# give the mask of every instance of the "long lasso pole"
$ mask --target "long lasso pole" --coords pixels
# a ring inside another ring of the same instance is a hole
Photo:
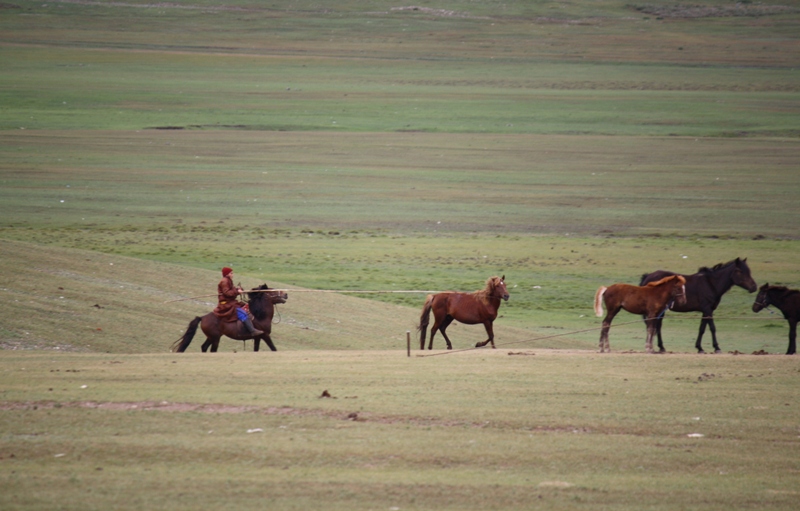
[[[434,294],[449,293],[454,291],[413,290],[328,290],[306,289],[274,288],[260,290],[246,290],[241,294],[257,293],[280,292],[291,292],[296,293],[300,292],[313,293],[339,293],[362,294],[386,294],[397,293],[420,294]],[[162,303],[170,303],[218,296],[216,293],[166,301]]]

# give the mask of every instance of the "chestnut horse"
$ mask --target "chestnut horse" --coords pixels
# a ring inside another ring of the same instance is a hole
[[[496,318],[502,300],[509,300],[509,295],[504,280],[505,276],[501,277],[493,276],[486,281],[486,287],[482,290],[472,293],[446,292],[428,295],[422,311],[418,330],[420,334],[420,349],[424,351],[426,332],[429,322],[429,316],[432,309],[434,314],[434,324],[431,331],[428,349],[431,350],[435,333],[440,331],[446,342],[448,350],[452,349],[452,345],[445,332],[446,328],[455,320],[462,323],[471,325],[483,323],[489,338],[485,341],[477,343],[476,347],[484,346],[490,342],[495,349],[492,323]]]
[[[701,267],[696,274],[682,276],[686,278],[686,303],[682,305],[675,305],[670,309],[675,312],[693,312],[697,311],[703,313],[695,346],[699,354],[704,352],[701,341],[707,326],[710,330],[715,353],[719,353],[720,349],[716,336],[716,330],[713,317],[713,313],[718,306],[723,295],[735,285],[752,292],[756,291],[757,285],[751,275],[746,259],[739,258],[724,264],[717,264],[713,268]],[[639,286],[676,274],[669,271],[659,270],[653,273],[642,275]],[[656,318],[655,324],[658,341],[659,351],[665,352],[661,332],[662,318]]]
[[[800,319],[800,290],[794,290],[781,286],[771,286],[765,283],[760,289],[752,308],[753,312],[758,312],[769,305],[773,305],[781,311],[789,323],[789,343],[786,355],[792,355],[796,353],[796,340],[797,324]]]
[[[270,336],[275,304],[281,304],[287,302],[288,296],[285,292],[275,291],[263,292],[270,288],[264,284],[257,288],[252,288],[255,292],[247,293],[249,308],[254,318],[253,323],[256,329],[262,330],[263,334],[253,338],[244,326],[241,321],[229,322],[220,321],[218,317],[212,312],[191,321],[184,335],[173,343],[171,348],[173,352],[184,352],[191,342],[196,333],[198,324],[206,336],[206,340],[201,347],[204,353],[211,347],[211,352],[217,352],[220,339],[223,335],[239,341],[254,338],[254,351],[259,351],[259,344],[262,339],[272,351],[277,351]]]
[[[673,300],[681,304],[686,302],[685,287],[686,279],[679,275],[673,275],[643,286],[637,286],[620,283],[607,287],[601,286],[596,292],[594,305],[597,318],[603,316],[603,302],[608,311],[603,321],[599,344],[601,354],[605,351],[610,352],[609,337],[609,331],[611,323],[616,314],[622,309],[634,314],[645,315],[647,327],[646,350],[649,354],[653,352],[653,337],[656,331],[655,320],[664,314]]]

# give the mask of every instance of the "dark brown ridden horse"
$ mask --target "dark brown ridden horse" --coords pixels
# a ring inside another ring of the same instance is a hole
[[[699,353],[704,353],[701,343],[707,325],[710,330],[715,353],[719,353],[720,349],[717,341],[713,313],[718,306],[723,295],[735,285],[752,292],[756,291],[757,285],[753,279],[745,259],[738,258],[725,264],[718,264],[712,268],[704,267],[700,268],[697,273],[690,275],[682,275],[686,280],[686,304],[674,304],[670,310],[677,312],[703,312],[695,347]],[[667,276],[676,275],[672,272],[660,270],[652,273],[643,275],[640,282],[642,286],[661,279]],[[661,334],[662,318],[657,318],[655,322],[659,351],[665,352]]]
[[[223,322],[212,312],[191,321],[184,335],[172,344],[171,350],[175,352],[184,352],[191,342],[196,333],[198,324],[206,336],[206,340],[200,348],[205,352],[211,347],[211,352],[217,352],[220,339],[223,335],[239,341],[254,338],[254,351],[259,351],[259,343],[263,339],[272,351],[277,351],[270,336],[275,304],[281,304],[287,302],[288,296],[285,292],[274,291],[262,292],[270,288],[265,284],[252,290],[257,292],[247,293],[249,308],[254,317],[253,325],[264,333],[253,338],[241,322]]]
[[[753,312],[758,312],[769,305],[773,305],[781,311],[789,323],[789,343],[786,355],[794,355],[796,352],[796,340],[797,324],[800,319],[800,290],[794,290],[781,286],[771,286],[765,283],[760,289],[752,308]]]
[[[509,295],[503,277],[494,276],[487,280],[485,289],[472,293],[446,292],[428,295],[422,312],[418,329],[420,333],[420,349],[424,351],[426,332],[429,321],[429,314],[433,309],[434,317],[434,324],[431,330],[430,340],[428,348],[431,351],[435,332],[440,331],[446,342],[448,350],[452,349],[452,345],[445,332],[446,328],[455,320],[465,324],[483,324],[489,337],[486,341],[477,343],[476,347],[484,346],[490,342],[495,349],[492,323],[496,318],[502,300],[509,300]]]
[[[665,313],[673,299],[679,303],[685,303],[685,278],[679,275],[673,275],[643,286],[637,286],[620,283],[612,285],[607,288],[602,286],[596,291],[594,306],[597,317],[603,316],[603,302],[608,311],[602,323],[599,345],[601,354],[605,351],[610,352],[609,337],[609,331],[611,323],[616,314],[622,309],[634,314],[646,315],[647,328],[646,351],[651,354],[653,350],[652,340],[655,333],[655,319]]]

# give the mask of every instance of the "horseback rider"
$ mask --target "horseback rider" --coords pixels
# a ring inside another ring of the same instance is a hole
[[[233,272],[232,268],[224,267],[222,270],[222,278],[218,285],[218,304],[213,312],[221,321],[230,322],[240,320],[245,326],[250,334],[254,337],[263,334],[264,332],[255,328],[244,303],[237,301],[239,295],[245,293],[242,288],[234,285],[232,278]]]

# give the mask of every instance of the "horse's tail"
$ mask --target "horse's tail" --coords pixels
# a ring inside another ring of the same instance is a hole
[[[420,323],[417,329],[420,333],[420,349],[424,350],[426,335],[427,328],[429,324],[429,317],[432,306],[432,303],[435,295],[431,294],[427,296],[426,301],[422,310],[420,319]]]
[[[603,308],[603,303],[602,299],[604,294],[607,289],[605,286],[601,286],[597,291],[595,296],[594,305],[595,313],[597,317],[601,317],[604,313]]]
[[[199,316],[190,322],[184,335],[175,341],[171,346],[171,352],[184,352],[191,342],[196,333],[198,327],[203,318]]]

